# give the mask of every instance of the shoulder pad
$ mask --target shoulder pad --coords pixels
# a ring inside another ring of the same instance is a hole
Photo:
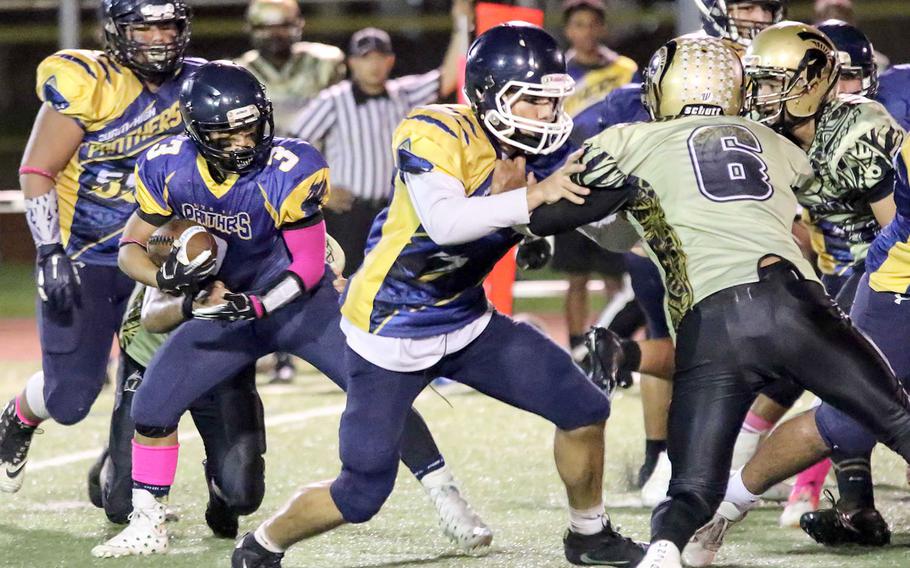
[[[38,66],[36,91],[40,100],[49,104],[57,111],[85,123],[93,120],[99,112],[95,99],[96,93],[108,78],[112,71],[110,62],[101,61],[102,52],[72,49],[59,51],[43,60]]]

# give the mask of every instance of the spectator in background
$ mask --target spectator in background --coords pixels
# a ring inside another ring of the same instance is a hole
[[[613,90],[639,78],[635,62],[611,50],[602,43],[606,30],[606,12],[602,0],[567,0],[563,3],[564,23],[564,34],[570,45],[566,55],[567,71],[576,82],[575,93],[565,101],[565,110],[574,117],[590,106],[599,102]],[[568,274],[569,286],[566,297],[565,311],[570,337],[570,348],[576,361],[582,361],[585,355],[584,334],[590,324],[589,319],[587,285],[593,272],[604,279],[607,295],[611,297],[621,290],[626,269],[623,255],[602,249],[579,232],[572,231],[555,237],[554,269]]]
[[[815,17],[815,21],[819,22],[831,19],[839,20],[851,23],[855,23],[855,14],[852,0],[815,0],[814,9]]]
[[[272,101],[276,130],[287,132],[294,114],[306,100],[313,98],[317,93],[343,79],[345,74],[344,55],[339,48],[326,44],[301,41],[304,22],[297,0],[252,0],[246,13],[246,25],[254,49],[247,52],[237,59],[236,63],[248,69],[266,88]]]
[[[352,77],[321,92],[295,119],[291,135],[322,146],[332,172],[332,187],[328,202],[323,209],[327,230],[340,244],[346,256],[345,277],[349,276],[362,264],[365,245],[373,220],[388,203],[394,169],[391,141],[395,128],[413,107],[431,103],[454,92],[458,83],[458,57],[466,51],[472,7],[469,0],[455,0],[452,11],[454,23],[452,35],[442,66],[427,73],[388,79],[396,58],[387,32],[374,28],[364,28],[351,37],[347,61]]]
[[[237,59],[236,63],[246,68],[265,86],[273,104],[273,113],[276,129],[282,133],[287,132],[294,114],[303,102],[314,97],[319,91],[345,78],[344,53],[337,47],[325,44],[301,41],[304,22],[297,0],[251,0],[246,13],[246,25],[254,49],[247,52]],[[283,353],[276,353],[271,383],[290,383],[295,375],[295,367],[290,355]]]

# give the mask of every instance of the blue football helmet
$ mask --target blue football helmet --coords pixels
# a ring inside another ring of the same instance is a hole
[[[180,109],[187,135],[196,145],[201,155],[211,164],[223,173],[244,173],[263,163],[270,151],[274,137],[274,128],[272,106],[263,86],[249,71],[228,61],[214,61],[202,65],[183,83],[179,99]],[[224,135],[253,128],[253,146],[241,149],[229,149],[229,142]]]
[[[180,70],[190,38],[190,10],[185,0],[102,0],[99,15],[103,33],[105,49],[114,60],[130,69],[140,77],[154,83],[160,83],[171,77]],[[166,43],[149,43],[138,41],[133,37],[135,30],[151,26],[173,27],[175,34],[173,39]]]
[[[530,154],[549,154],[556,150],[565,142],[572,130],[573,120],[563,109],[563,100],[574,91],[574,80],[567,74],[564,57],[556,41],[549,33],[534,25],[516,21],[495,26],[476,38],[468,51],[465,76],[465,95],[478,119],[493,136],[502,142]],[[536,120],[517,116],[512,112],[512,105],[523,97],[552,99],[553,105],[553,117],[551,121]]]
[[[878,73],[873,45],[866,35],[856,27],[846,22],[832,19],[821,23],[816,27],[828,36],[834,44],[838,52],[838,59],[840,64],[841,78],[854,79],[861,79],[862,87],[858,94],[868,97],[874,97],[878,90]]]
[[[703,29],[710,35],[730,40],[747,47],[751,41],[761,30],[782,20],[785,12],[785,0],[693,0],[702,15]],[[769,23],[730,17],[729,8],[738,4],[746,4],[759,5],[771,12],[773,20]]]

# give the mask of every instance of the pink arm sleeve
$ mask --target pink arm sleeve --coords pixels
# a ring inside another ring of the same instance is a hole
[[[291,256],[291,263],[287,269],[299,277],[306,289],[310,289],[318,283],[323,276],[325,269],[326,230],[324,220],[319,223],[303,228],[284,230],[282,234]]]

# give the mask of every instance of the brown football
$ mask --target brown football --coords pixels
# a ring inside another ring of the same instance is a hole
[[[171,252],[174,241],[181,236],[184,232],[192,227],[203,227],[199,223],[186,219],[173,219],[157,229],[149,239],[147,245],[147,251],[150,258],[156,265],[160,266]],[[205,230],[192,236],[186,244],[187,257],[192,261],[200,254],[207,250],[211,251],[213,257],[217,255],[217,243],[212,234]]]

